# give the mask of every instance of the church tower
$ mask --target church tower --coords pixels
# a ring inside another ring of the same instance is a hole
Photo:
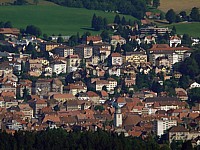
[[[115,107],[114,120],[114,127],[121,127],[122,125],[122,117],[121,108],[118,106]]]

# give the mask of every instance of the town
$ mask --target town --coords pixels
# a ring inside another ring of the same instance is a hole
[[[152,134],[171,143],[175,141],[181,141],[192,140],[192,145],[197,147],[200,143],[200,103],[198,95],[195,94],[200,86],[195,68],[198,62],[193,63],[193,58],[198,57],[199,53],[194,56],[195,48],[199,46],[199,38],[188,37],[187,35],[177,35],[174,29],[156,27],[148,24],[144,20],[140,28],[136,22],[133,26],[129,25],[119,26],[113,23],[108,25],[116,34],[109,36],[103,34],[94,36],[87,33],[81,37],[79,35],[73,36],[51,36],[48,38],[40,38],[34,35],[21,33],[20,29],[14,28],[0,28],[0,43],[1,47],[0,51],[0,126],[1,130],[12,134],[18,131],[38,131],[56,128],[62,128],[69,132],[76,130],[82,131],[87,130],[95,131],[98,129],[119,134],[123,133],[125,136],[129,136],[145,138]],[[130,31],[126,39],[122,35],[126,30]]]

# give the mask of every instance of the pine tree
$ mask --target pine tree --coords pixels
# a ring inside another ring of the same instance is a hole
[[[121,23],[121,20],[119,15],[116,15],[114,19],[114,23],[119,24]]]
[[[91,27],[94,28],[97,26],[97,19],[96,14],[94,14],[92,20],[92,22]]]
[[[126,25],[126,20],[124,16],[123,17],[121,21],[121,24],[124,25]]]

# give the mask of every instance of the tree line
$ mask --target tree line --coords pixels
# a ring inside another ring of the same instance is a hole
[[[8,134],[5,132],[0,132],[0,149],[3,150],[19,150],[23,149],[36,150],[45,150],[74,149],[94,149],[98,150],[109,149],[114,149],[119,150],[124,149],[145,150],[143,149],[154,150],[158,150],[162,149],[155,140],[156,139],[151,138],[145,139],[147,140],[142,140],[141,138],[131,137],[124,137],[124,134],[118,135],[115,133],[110,133],[100,130],[99,130],[95,132],[86,131],[80,132],[79,131],[73,132],[67,132],[60,128],[61,129],[55,129],[43,131],[36,132],[20,131],[15,133],[14,135]],[[167,145],[165,146],[169,149]]]
[[[139,19],[143,18],[145,13],[147,9],[147,2],[143,0],[59,0],[61,1],[55,0],[47,0],[64,6],[70,7],[83,8],[96,10],[100,10],[112,12],[116,12],[128,15],[131,15]]]
[[[186,21],[190,21],[199,22],[200,20],[200,16],[199,9],[196,7],[192,8],[192,9],[189,15],[186,15],[188,14],[184,11],[182,11],[178,14],[177,15],[173,9],[168,10],[168,11],[165,16],[166,19],[170,24],[176,22],[176,23],[179,22]]]

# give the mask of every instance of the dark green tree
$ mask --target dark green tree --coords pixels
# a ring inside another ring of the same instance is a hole
[[[153,0],[153,7],[158,8],[160,5],[160,0]]]
[[[114,19],[114,23],[119,24],[121,24],[121,20],[119,15],[116,15]]]
[[[193,7],[195,8],[192,8],[190,15],[191,19],[194,21],[200,21],[200,17],[199,10],[197,7]]]
[[[107,30],[103,30],[101,34],[100,35],[103,41],[105,42],[109,42],[110,40],[109,34]]]
[[[64,40],[60,35],[57,40],[57,43],[63,43],[64,41]]]
[[[96,14],[93,14],[91,26],[92,28],[96,28],[97,24],[97,18]]]
[[[165,16],[166,19],[170,24],[176,21],[176,14],[173,9],[172,9],[168,10],[168,11]]]
[[[123,15],[121,22],[122,25],[126,25],[127,23],[125,17]]]
[[[12,23],[10,21],[6,21],[8,22],[5,22],[4,27],[5,28],[12,28]]]

